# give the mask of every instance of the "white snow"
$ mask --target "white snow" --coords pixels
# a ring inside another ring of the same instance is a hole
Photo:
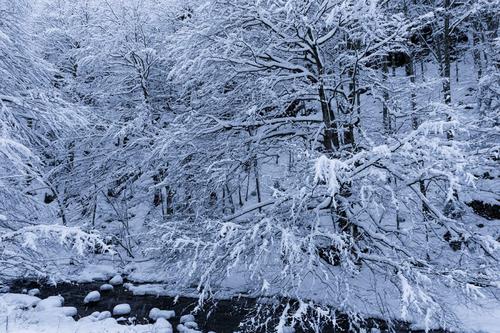
[[[126,288],[130,291],[135,295],[141,295],[164,296],[173,296],[169,293],[164,284],[146,284],[138,285],[136,286],[130,283],[125,283],[124,286]]]
[[[184,315],[180,317],[180,323],[193,322],[195,321],[195,317],[193,315],[189,314],[185,315]]]
[[[167,320],[172,318],[175,317],[175,311],[171,310],[161,310],[157,308],[152,308],[149,313],[149,318],[155,321],[159,319],[160,318],[166,319]]]
[[[33,288],[35,289],[31,289],[28,291],[28,295],[32,296],[36,296],[40,294],[40,290],[37,288]]]
[[[84,267],[81,271],[75,273],[77,277],[76,282],[80,283],[91,282],[98,280],[108,280],[116,274],[116,269],[113,265],[97,264],[89,264]]]
[[[65,316],[72,317],[77,315],[77,310],[75,307],[67,306],[63,306],[63,307],[51,309],[51,311],[56,310]]]
[[[173,333],[173,329],[172,326],[166,319],[162,318],[158,318],[154,325],[155,332],[158,333]]]
[[[23,294],[18,294],[9,293],[0,295],[0,303],[10,308],[15,308],[13,309],[32,307],[39,303],[41,299],[37,297]]]
[[[110,317],[112,316],[110,311],[106,311],[99,313],[99,314],[97,318],[99,320],[103,320],[108,318],[112,318]]]
[[[84,299],[84,304],[92,303],[100,301],[101,297],[100,293],[97,291],[92,291],[87,294],[87,295]]]
[[[36,309],[40,311],[48,310],[49,309],[61,307],[64,305],[64,298],[61,296],[50,296],[45,299],[42,300],[37,304]]]
[[[110,291],[114,289],[114,287],[110,284],[104,284],[100,286],[100,291]]]
[[[178,332],[183,333],[201,333],[201,331],[200,331],[186,327],[184,324],[180,324],[176,326]]]
[[[123,283],[123,279],[121,275],[116,275],[109,281],[109,285],[110,284],[114,286],[118,285],[122,285]]]
[[[131,310],[131,308],[129,304],[118,304],[120,305],[116,305],[113,309],[113,314],[114,316],[118,316],[130,314]]]
[[[473,306],[469,304],[462,304],[455,309],[458,316],[461,321],[460,326],[455,328],[455,331],[474,332],[479,332],[500,333],[500,307],[497,306],[498,304],[492,301],[488,302],[485,299],[481,304],[481,306]]]
[[[186,322],[185,321],[184,326],[191,329],[198,329],[198,325],[197,323],[193,321],[188,321],[190,322]]]

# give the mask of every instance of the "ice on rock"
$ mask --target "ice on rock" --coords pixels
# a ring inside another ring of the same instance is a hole
[[[131,310],[131,308],[129,304],[118,304],[120,305],[116,305],[113,309],[113,315],[116,316],[126,315],[130,314]]]
[[[36,306],[37,310],[45,310],[53,308],[58,308],[63,306],[64,302],[64,298],[61,296],[50,296],[45,299],[41,300]]]
[[[108,291],[112,291],[114,289],[113,285],[109,284],[104,284],[100,286],[100,291],[104,291],[102,292]]]
[[[111,312],[109,311],[103,311],[105,312],[101,312],[97,317],[97,320],[103,320],[109,318],[111,318]]]
[[[97,291],[91,291],[91,292],[87,294],[87,295],[84,299],[84,304],[86,304],[98,302],[100,301],[101,297],[100,293]]]
[[[173,333],[173,329],[171,324],[165,319],[161,317],[159,317],[156,321],[154,325],[154,331],[157,333]]]
[[[167,320],[172,318],[175,317],[175,311],[171,310],[161,310],[157,308],[152,308],[149,313],[149,317],[150,319],[155,321],[160,318],[166,319]]]
[[[4,294],[0,295],[0,304],[5,304],[10,307],[17,308],[27,308],[32,307],[38,304],[41,300],[40,298],[33,296],[26,295],[22,294],[6,293],[8,294]]]
[[[35,289],[31,289],[28,291],[28,295],[32,296],[36,296],[40,294],[40,290],[37,288],[33,288]]]
[[[109,285],[110,284],[114,286],[118,285],[122,285],[123,283],[123,279],[121,275],[116,275],[109,281]]]
[[[182,324],[188,322],[195,322],[195,317],[193,315],[189,314],[185,315],[184,315],[180,317],[180,323]]]

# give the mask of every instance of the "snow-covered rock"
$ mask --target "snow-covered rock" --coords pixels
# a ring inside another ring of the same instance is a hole
[[[109,284],[104,284],[100,286],[100,291],[104,292],[111,291],[114,289],[113,285]]]
[[[157,333],[173,333],[173,329],[171,324],[165,319],[161,317],[159,317],[156,321],[154,325],[154,331]]]
[[[76,282],[81,283],[86,283],[101,280],[108,280],[113,277],[117,273],[115,268],[111,265],[103,264],[89,264],[84,267],[82,271],[77,274]]]
[[[77,315],[77,309],[74,307],[66,306],[64,306],[60,308],[56,308],[58,309],[56,310],[65,316],[69,317],[73,317]]]
[[[50,296],[45,299],[42,300],[37,304],[36,309],[41,311],[49,309],[54,308],[62,307],[64,304],[64,299],[63,297],[59,295],[60,296]]]
[[[130,314],[131,310],[131,308],[129,304],[118,304],[120,305],[116,305],[113,309],[113,314],[114,316],[118,316]]]
[[[101,313],[97,311],[95,312],[94,312],[88,316],[87,316],[80,318],[78,322],[80,323],[91,322],[95,322],[99,320],[98,318],[100,314]]]
[[[198,324],[195,322],[191,321],[190,322],[186,322],[185,321],[184,326],[191,329],[198,329]]]
[[[184,324],[178,324],[176,328],[178,332],[183,333],[201,333],[201,331],[200,331],[186,327]]]
[[[41,300],[40,298],[33,296],[23,294],[7,293],[5,294],[0,295],[0,303],[7,305],[8,307],[19,308],[27,308],[32,307],[38,304]]]
[[[164,284],[144,284],[138,285],[136,286],[131,283],[124,283],[124,287],[135,295],[150,295],[159,297],[160,296],[171,296],[169,291]]]
[[[184,315],[180,317],[180,323],[182,324],[188,322],[195,322],[195,317],[193,315],[189,314],[185,315]]]
[[[8,286],[0,286],[0,293],[9,293],[10,291],[10,287]]]
[[[28,295],[32,296],[36,296],[40,294],[40,290],[37,288],[32,288],[34,289],[30,289],[28,292]]]
[[[105,311],[103,312],[102,312],[97,316],[97,320],[103,320],[108,318],[112,318],[110,317],[112,316],[110,311]]]
[[[118,274],[119,275],[115,275],[111,280],[110,278],[109,284],[114,285],[112,286],[121,285],[123,284],[123,280],[122,276]]]
[[[161,310],[157,308],[152,308],[149,313],[149,317],[150,319],[155,321],[159,318],[162,318],[167,320],[172,318],[175,317],[175,311],[171,310]]]
[[[100,301],[101,297],[100,293],[97,291],[92,291],[87,294],[87,295],[84,299],[84,304],[86,304],[98,302]]]

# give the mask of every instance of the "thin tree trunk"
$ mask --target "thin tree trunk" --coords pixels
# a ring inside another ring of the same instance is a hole
[[[444,53],[443,58],[444,62],[443,67],[443,88],[444,100],[445,104],[450,105],[451,103],[451,75],[450,52],[451,43],[450,28],[450,21],[449,14],[450,4],[450,0],[444,0],[444,7],[445,11],[444,16],[444,22],[443,43]]]
[[[411,84],[410,89],[410,93],[411,115],[411,119],[412,127],[413,129],[417,129],[419,124],[416,107],[416,101],[415,86],[414,88],[415,82],[415,78],[414,63],[412,55],[408,55],[408,59],[407,63],[405,67],[406,73],[406,75],[409,79]]]
[[[254,160],[254,172],[256,188],[256,191],[258,203],[261,203],[261,197],[260,184],[258,168],[258,164],[257,157],[255,157]],[[260,212],[260,207],[259,210]]]
[[[479,49],[480,40],[479,36],[477,32],[473,32],[473,39],[472,37],[473,43],[473,54],[474,64],[476,69],[478,81],[482,76],[482,70],[481,53]]]
[[[391,122],[388,105],[389,97],[389,93],[387,88],[386,90],[386,86],[388,83],[388,62],[389,60],[387,55],[383,59],[382,73],[383,89],[383,125],[385,133],[387,134],[391,132]]]

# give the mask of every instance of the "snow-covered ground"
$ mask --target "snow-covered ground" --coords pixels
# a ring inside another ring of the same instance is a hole
[[[76,316],[76,308],[63,306],[63,299],[59,296],[52,296],[43,300],[37,297],[23,294],[16,294],[8,293],[0,296],[0,332],[13,333],[74,333],[78,332],[93,333],[169,333],[173,332],[171,324],[163,317],[155,317],[156,321],[154,324],[134,325],[127,325],[119,324],[120,318],[116,319],[111,317],[110,312],[96,312],[89,316],[76,320],[72,316]],[[127,306],[130,313],[130,306],[121,303],[118,310],[126,310]],[[186,331],[193,333],[196,330]],[[128,319],[124,319],[126,323]]]

